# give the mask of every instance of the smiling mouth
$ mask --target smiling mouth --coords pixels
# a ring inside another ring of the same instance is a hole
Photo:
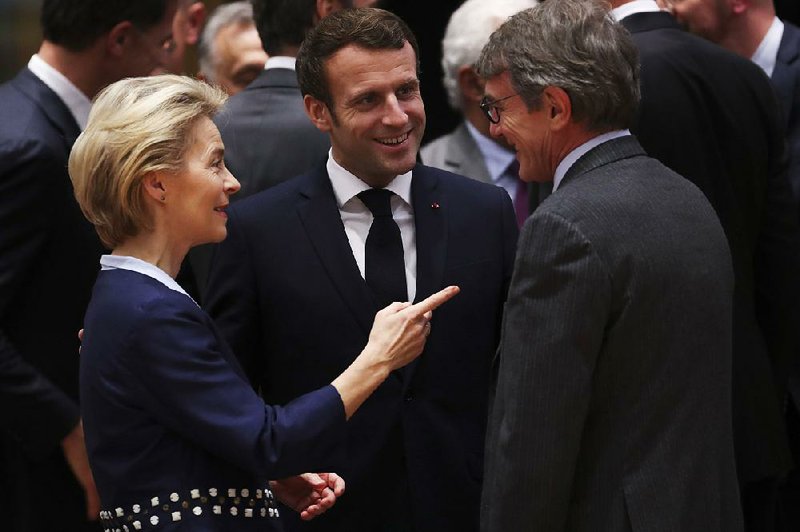
[[[224,206],[215,207],[213,210],[215,211],[224,213],[226,208],[229,206],[227,205],[222,205]]]
[[[410,132],[409,131],[397,137],[387,138],[380,138],[374,139],[378,142],[384,145],[391,146],[395,146],[403,143],[409,138]]]

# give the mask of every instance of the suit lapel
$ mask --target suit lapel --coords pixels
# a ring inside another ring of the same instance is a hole
[[[342,299],[353,314],[366,336],[371,329],[375,314],[379,308],[360,273],[345,233],[331,184],[324,166],[320,166],[306,176],[306,182],[301,188],[300,194],[303,198],[298,205],[297,210],[305,231],[330,279]]]
[[[442,195],[439,180],[428,168],[418,164],[414,169],[411,189],[412,205],[414,212],[417,258],[417,284],[415,302],[420,301],[441,288],[447,247],[446,228],[446,217],[448,206]]]
[[[68,108],[58,96],[28,69],[24,68],[11,83],[26,97],[33,101],[42,111],[49,121],[63,136],[68,153],[80,133],[80,128]]]
[[[789,118],[789,112],[793,107],[794,99],[798,88],[796,85],[796,79],[792,72],[792,67],[793,63],[800,59],[800,32],[794,27],[785,23],[784,29],[784,33],[779,47],[776,64],[772,76],[773,84],[781,104],[786,125],[788,126]]]
[[[447,246],[446,215],[449,207],[442,193],[438,177],[426,167],[418,164],[413,171],[411,194],[414,213],[417,260],[417,274],[415,303],[423,300],[442,287]],[[420,359],[418,358],[398,372],[404,382],[404,388],[408,388]]]

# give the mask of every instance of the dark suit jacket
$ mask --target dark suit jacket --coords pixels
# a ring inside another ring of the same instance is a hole
[[[601,144],[579,159],[566,175],[558,190],[540,205],[523,227],[504,318],[496,391],[487,437],[487,465],[482,504],[483,531],[697,531],[734,532],[742,529],[731,434],[731,305],[733,275],[725,236],[710,205],[697,188],[646,155],[632,136]]]
[[[733,378],[734,430],[739,480],[747,482],[781,475],[791,465],[781,410],[788,361],[797,354],[798,304],[800,300],[800,242],[795,211],[786,177],[783,135],[776,98],[763,71],[749,61],[682,30],[667,13],[641,13],[623,19],[640,51],[642,100],[637,125],[633,128],[646,152],[697,185],[711,202],[724,228],[732,255],[736,282],[734,297]]]
[[[257,497],[257,489],[266,487],[269,479],[282,478],[308,471],[331,471],[342,461],[344,451],[345,419],[342,401],[332,385],[315,390],[282,407],[266,406],[252,389],[243,371],[208,315],[189,298],[140,273],[123,270],[101,271],[86,316],[80,371],[81,406],[89,458],[104,508],[115,513],[117,508],[150,526],[149,519],[155,514],[162,525],[173,524],[172,512],[180,512],[181,520],[162,530],[222,531],[227,530],[264,530],[267,523],[257,515],[267,499]],[[208,491],[212,489],[229,498],[221,504]],[[170,508],[151,508],[153,496]],[[205,503],[190,493],[195,490],[212,501]],[[244,512],[250,506],[257,514],[249,519]],[[150,512],[135,514],[134,503]],[[114,528],[133,524],[122,518]],[[221,515],[214,515],[213,504],[221,505]],[[181,508],[184,499],[190,502],[190,508]],[[230,488],[238,493],[233,497],[227,496]],[[178,493],[177,501],[169,499],[172,493]],[[195,506],[201,508],[199,515],[192,513]]]
[[[0,271],[0,417],[2,428],[0,443],[4,456],[0,465],[0,507],[7,503],[12,530],[51,530],[67,527],[74,531],[86,519],[82,491],[64,462],[59,442],[78,423],[78,333],[97,270],[101,246],[92,226],[84,219],[75,200],[66,167],[69,151],[80,130],[64,103],[26,68],[11,81],[0,87]],[[62,494],[63,508],[41,512],[41,486]]]
[[[347,464],[339,472],[347,481],[347,494],[323,517],[305,525],[291,524],[292,530],[377,531],[389,521],[413,521],[415,531],[477,530],[490,364],[499,339],[498,329],[514,254],[517,231],[510,200],[504,190],[418,164],[413,171],[412,198],[416,230],[417,301],[450,284],[460,285],[461,294],[433,313],[432,332],[420,360],[389,377],[348,422]],[[378,306],[360,274],[347,240],[325,166],[236,204],[230,211],[228,238],[220,245],[210,279],[208,309],[267,402],[281,404],[331,381],[352,362],[365,345]],[[410,509],[393,507],[397,487],[410,490]]]
[[[240,181],[242,189],[232,198],[237,201],[309,170],[318,164],[325,158],[330,145],[328,137],[314,126],[304,111],[303,98],[298,85],[295,70],[278,68],[266,70],[241,92],[231,97],[223,109],[215,119],[225,145],[225,162],[232,174]]]

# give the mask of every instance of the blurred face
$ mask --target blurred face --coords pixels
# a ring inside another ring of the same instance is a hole
[[[175,2],[170,2],[163,18],[156,24],[144,30],[133,27],[130,36],[130,44],[127,48],[127,55],[119,61],[124,71],[118,78],[145,76],[156,70],[163,69],[170,59],[175,47],[175,41],[172,29],[172,20],[175,13]]]
[[[668,5],[678,21],[690,31],[713,42],[720,42],[725,35],[728,18],[726,0],[669,0]]]
[[[520,165],[519,175],[522,180],[528,182],[544,182],[553,180],[556,164],[552,162],[554,150],[552,133],[547,118],[548,107],[542,105],[539,110],[528,110],[522,99],[512,87],[508,71],[487,80],[485,88],[486,99],[490,102],[497,102],[492,106],[499,117],[498,123],[490,125],[489,131],[493,137],[502,138],[507,145],[516,152],[516,157]]]
[[[166,184],[169,230],[177,240],[190,246],[212,242],[219,242],[225,238],[227,217],[225,210],[229,203],[229,196],[239,190],[240,185],[223,164],[224,148],[219,132],[213,122],[206,116],[197,121],[192,131],[191,143],[184,156],[184,165],[181,171],[170,176]]]
[[[205,8],[203,2],[194,2],[190,0],[178,0],[176,10],[171,20],[171,25],[173,38],[164,61],[152,71],[153,75],[168,73],[183,73],[187,49],[197,43],[202,26],[205,19]]]
[[[217,54],[215,77],[216,81],[227,93],[232,95],[242,90],[248,85],[263,71],[265,63],[268,57],[261,44],[260,38],[254,25],[244,25],[234,24],[221,29],[215,39],[215,49]]]
[[[383,187],[400,174],[407,172],[413,168],[425,125],[425,113],[416,70],[416,56],[410,44],[406,43],[402,49],[369,50],[353,45],[341,49],[328,60],[325,66],[333,106],[321,130],[330,132],[333,156],[338,163],[371,186]]]

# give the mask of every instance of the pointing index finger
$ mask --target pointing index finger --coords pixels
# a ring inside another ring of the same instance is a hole
[[[419,316],[434,310],[444,303],[446,302],[459,293],[460,289],[458,286],[450,286],[409,307],[400,312],[408,312]]]

